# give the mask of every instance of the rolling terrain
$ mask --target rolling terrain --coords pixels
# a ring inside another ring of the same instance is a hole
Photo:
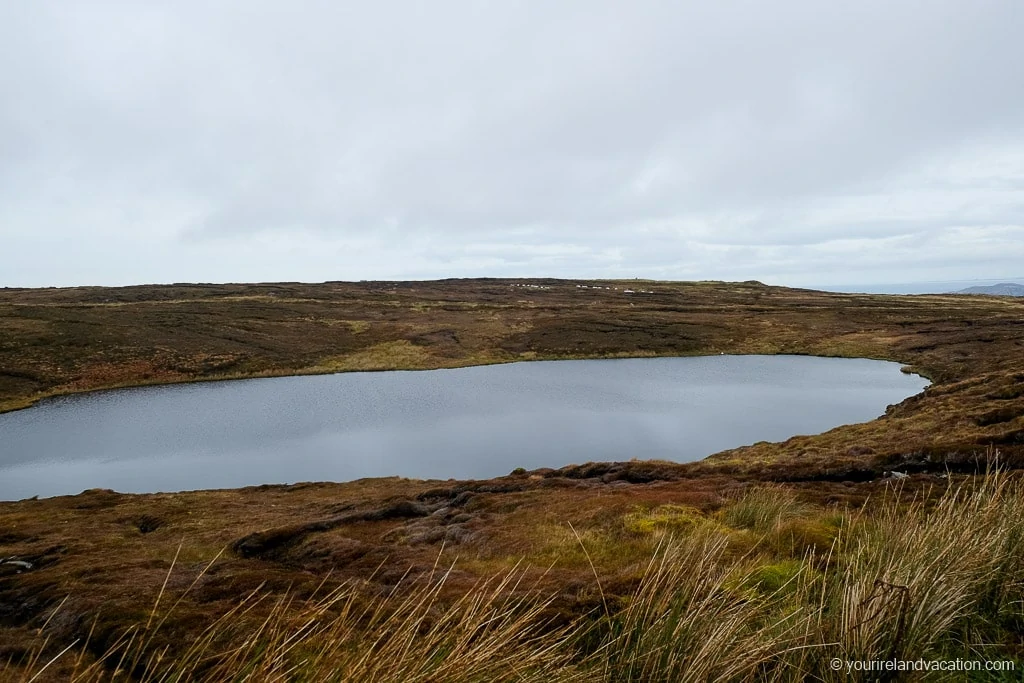
[[[45,673],[67,678],[74,662],[111,672],[118,663],[104,660],[131,626],[159,621],[145,652],[172,652],[253,591],[272,596],[251,611],[262,618],[281,594],[307,605],[320,588],[358,582],[360,599],[386,594],[410,579],[452,565],[439,600],[475,594],[479,579],[525,570],[530,584],[502,594],[551,596],[542,611],[553,630],[602,613],[611,618],[635,594],[667,531],[683,538],[719,538],[730,571],[803,576],[830,569],[806,554],[826,554],[882,500],[907,512],[917,503],[943,506],[948,486],[974,486],[995,464],[1013,470],[1024,464],[1024,301],[993,297],[852,295],[770,287],[757,283],[481,279],[422,282],[162,286],[0,290],[0,409],[22,409],[49,396],[133,385],[361,370],[422,369],[541,359],[720,354],[804,354],[892,359],[934,383],[871,422],[728,451],[696,463],[620,461],[514,473],[494,480],[463,482],[384,479],[143,496],[94,489],[78,496],[0,503],[0,664],[10,659],[12,676],[36,670],[64,647],[77,642],[77,660],[62,658]],[[984,640],[1001,655],[1019,657],[1024,614],[1011,613],[984,617]],[[744,521],[741,511],[766,504],[763,492],[792,506],[766,522]],[[910,654],[933,654],[959,640],[943,632]],[[767,579],[766,601],[788,583]],[[980,604],[957,609],[987,616]],[[1012,583],[1020,568],[1000,567]],[[740,590],[727,580],[715,590]]]
[[[976,294],[998,296],[1024,296],[1024,286],[1016,283],[1001,283],[996,285],[970,287],[959,291],[960,294]]]

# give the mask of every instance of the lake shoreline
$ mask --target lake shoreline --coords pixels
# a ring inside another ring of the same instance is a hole
[[[0,290],[0,338],[11,340],[0,348],[0,407],[24,409],[47,399],[110,389],[363,371],[443,369],[543,360],[740,355],[792,355],[874,359],[900,363],[933,383],[923,396],[907,405],[909,425],[900,427],[904,453],[959,453],[1001,445],[1004,452],[1019,453],[1012,421],[972,414],[1017,407],[967,392],[961,401],[931,401],[928,393],[970,382],[992,383],[994,393],[1013,392],[1015,367],[1023,368],[1017,326],[1024,317],[1024,302],[976,297],[855,295],[771,287],[755,283],[644,282],[649,294],[630,296],[607,290],[618,281],[581,281],[604,288],[580,289],[571,280],[482,280],[395,283],[391,282],[239,285],[182,285],[36,290]],[[890,424],[880,419],[870,428],[869,443],[825,447],[756,449],[756,460],[830,470],[825,454],[841,464],[848,449],[871,449],[876,460],[902,458],[894,444],[879,444]],[[731,459],[727,453],[715,455],[716,462]]]
[[[273,602],[288,594],[301,601],[327,582],[354,581],[375,595],[394,591],[406,576],[427,576],[437,567],[453,567],[449,597],[466,594],[480,580],[521,566],[535,584],[560,596],[549,614],[561,622],[601,612],[602,594],[612,604],[630,597],[659,533],[691,534],[699,530],[722,533],[730,553],[754,559],[773,576],[811,551],[821,558],[831,553],[837,515],[869,520],[873,503],[894,496],[907,509],[954,486],[980,486],[988,468],[1024,468],[1024,303],[981,297],[898,297],[833,294],[742,283],[644,283],[654,294],[633,298],[581,291],[570,281],[534,281],[552,289],[525,293],[509,279],[434,282],[172,286],[0,291],[0,402],[6,405],[51,391],[83,390],[169,377],[207,380],[233,372],[294,374],[317,366],[331,371],[537,358],[746,354],[791,354],[882,359],[911,366],[933,384],[870,422],[839,427],[825,433],[729,450],[694,463],[592,462],[555,470],[544,468],[478,481],[415,481],[392,478],[157,494],[122,494],[99,490],[46,499],[0,502],[0,558],[15,558],[0,568],[0,640],[16,660],[34,647],[43,624],[56,651],[92,633],[93,659],[134,624],[145,624],[164,585],[168,629],[193,638],[241,596],[263,589]],[[737,502],[762,490],[799,513],[760,541],[724,522]]]
[[[788,355],[713,356],[536,361],[450,369],[433,373],[404,371],[254,379],[247,382],[170,385],[113,390],[42,403],[32,415],[0,417],[0,433],[8,447],[0,469],[0,496],[7,499],[32,495],[53,496],[97,487],[131,492],[174,491],[318,480],[342,482],[370,476],[422,478],[486,479],[519,468],[560,467],[589,460],[612,461],[624,458],[689,462],[753,442],[776,442],[797,434],[816,434],[840,426],[874,420],[887,406],[919,393],[927,381],[893,362]]]
[[[432,367],[384,367],[369,369],[347,369],[343,370],[310,368],[297,370],[263,371],[256,373],[231,376],[187,377],[179,379],[155,380],[138,379],[127,382],[84,389],[60,390],[22,400],[24,404],[14,401],[7,404],[0,404],[0,415],[28,409],[48,400],[57,398],[86,395],[135,388],[253,380],[294,377],[332,375],[352,373],[401,372],[420,372],[523,363],[581,360],[609,360],[655,358],[706,358],[704,357],[769,355],[872,360],[902,364],[905,373],[916,375],[931,381],[926,371],[904,363],[895,358],[835,355],[824,355],[791,352],[768,354],[752,353],[699,353],[684,355],[664,355],[619,353],[593,356],[556,356],[479,361],[462,364],[439,365]]]

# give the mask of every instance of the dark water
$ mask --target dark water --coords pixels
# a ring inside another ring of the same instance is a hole
[[[29,410],[0,415],[0,499],[68,494],[99,486],[126,492],[169,491],[396,475],[418,478],[490,478],[517,468],[557,467],[573,463],[654,458],[688,462],[724,449],[764,440],[775,441],[878,417],[886,407],[922,390],[927,381],[901,373],[897,364],[866,360],[781,356],[722,356],[718,357],[539,362],[435,371],[358,373],[194,384],[111,391],[49,400]]]

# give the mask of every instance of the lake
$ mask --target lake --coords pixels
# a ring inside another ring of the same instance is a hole
[[[707,357],[531,362],[445,370],[374,372],[201,383],[116,390],[49,399],[27,410],[0,415],[0,500],[71,494],[90,488],[108,488],[124,492],[172,491],[308,481],[341,481],[393,475],[415,478],[491,478],[518,468],[558,467],[575,463],[637,459],[696,460],[722,450],[764,440],[775,441],[876,418],[889,406],[921,391],[929,382],[918,376],[901,373],[899,364],[861,359],[840,359],[799,356],[715,356]]]

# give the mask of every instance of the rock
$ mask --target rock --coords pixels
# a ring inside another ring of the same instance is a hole
[[[4,559],[0,559],[0,565],[13,566],[20,570],[29,570],[33,569],[33,564],[27,561],[19,560],[12,556]]]

